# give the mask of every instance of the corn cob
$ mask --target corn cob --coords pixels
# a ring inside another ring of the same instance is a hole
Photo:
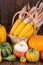
[[[22,38],[26,33],[27,35],[27,32],[31,29],[32,25],[31,23],[28,23],[23,29],[18,36],[18,37]]]
[[[14,36],[16,36],[20,33],[23,28],[24,28],[25,24],[24,22],[21,22],[14,32],[13,33]]]
[[[17,19],[12,28],[10,32],[11,35],[22,21],[20,18],[18,19]]]
[[[31,27],[31,29],[22,37],[26,38],[32,35],[34,31],[33,27]]]

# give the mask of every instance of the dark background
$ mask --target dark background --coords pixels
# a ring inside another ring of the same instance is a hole
[[[12,17],[14,14],[16,12],[20,10],[21,10],[22,7],[29,2],[31,6],[32,6],[36,4],[38,0],[0,0],[0,23],[6,27],[8,33],[10,31],[11,27],[11,23]],[[39,34],[43,34],[43,26],[42,24],[40,31],[39,29]],[[39,0],[42,1],[43,1],[43,0]]]

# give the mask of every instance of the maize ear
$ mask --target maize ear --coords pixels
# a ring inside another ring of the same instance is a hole
[[[16,36],[20,33],[23,28],[24,28],[25,24],[24,22],[21,22],[14,32],[13,33],[14,36]]]
[[[27,35],[27,32],[31,29],[32,25],[31,23],[28,23],[23,29],[19,35],[17,36],[21,38],[25,35],[26,33]]]
[[[17,19],[12,28],[10,32],[11,35],[22,21],[20,18],[18,19]]]
[[[22,37],[26,38],[32,35],[34,31],[33,27]]]

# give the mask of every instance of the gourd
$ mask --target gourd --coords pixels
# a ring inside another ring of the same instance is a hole
[[[26,51],[28,50],[28,46],[26,42],[24,41],[20,41],[18,44],[14,45],[14,52],[13,50],[14,55],[15,55],[20,58],[21,56],[25,56]]]
[[[17,56],[19,58],[23,56],[25,56],[25,52],[19,52],[14,50],[13,52],[15,56]]]
[[[7,57],[2,59],[4,60],[11,61],[15,61],[16,60],[16,56],[12,54]]]
[[[6,30],[4,26],[2,25],[0,25],[0,42],[5,42],[6,40]]]
[[[5,57],[9,56],[12,52],[12,46],[7,42],[3,42],[5,43],[1,43],[0,46],[2,56]]]
[[[23,56],[21,57],[20,58],[20,62],[25,63],[26,62],[26,58],[27,57]]]
[[[26,57],[29,62],[37,62],[39,59],[39,55],[40,57],[39,52],[37,49],[29,49],[26,53]]]
[[[29,41],[28,42],[29,47],[31,48],[35,48],[39,50],[39,51],[43,50],[43,35],[38,35],[34,37],[31,37]]]

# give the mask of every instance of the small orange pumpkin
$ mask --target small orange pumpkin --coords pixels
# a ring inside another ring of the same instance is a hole
[[[28,42],[29,47],[31,48],[35,48],[39,50],[39,51],[43,50],[43,35],[38,35],[35,37],[30,38],[30,40]]]

